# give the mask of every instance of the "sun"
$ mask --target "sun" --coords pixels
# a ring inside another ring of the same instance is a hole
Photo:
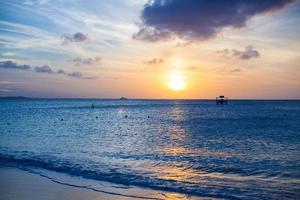
[[[181,91],[185,89],[186,87],[186,83],[185,81],[182,73],[178,71],[173,71],[175,72],[171,72],[170,75],[168,83],[169,88],[175,91]]]
[[[177,91],[180,91],[184,89],[185,88],[184,83],[182,80],[172,80],[169,84],[170,89]]]

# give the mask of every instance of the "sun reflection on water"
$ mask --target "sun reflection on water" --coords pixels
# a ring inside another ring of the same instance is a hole
[[[189,149],[181,146],[168,146],[170,147],[166,147],[160,151],[167,155],[185,155],[189,154],[191,156],[192,154],[196,155],[198,153],[190,148]]]

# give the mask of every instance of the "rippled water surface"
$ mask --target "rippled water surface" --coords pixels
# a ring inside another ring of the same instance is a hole
[[[215,105],[215,101],[198,101],[120,100],[0,100],[0,158],[2,162],[42,168],[96,180],[105,181],[197,196],[222,198],[265,199],[295,199],[300,196],[300,101],[230,101],[228,105]],[[93,103],[95,108],[90,108]]]

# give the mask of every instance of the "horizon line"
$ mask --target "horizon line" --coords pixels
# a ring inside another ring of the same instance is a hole
[[[34,99],[50,99],[48,100],[54,99],[52,100],[58,99],[56,100],[63,99],[67,99],[90,100],[120,100],[124,101],[129,100],[215,100],[216,96],[215,98],[131,98],[127,97],[124,99],[120,99],[125,97],[118,97],[120,98],[114,97],[36,97],[16,96],[0,96],[0,99],[29,99],[27,100]],[[276,101],[281,100],[300,100],[300,98],[229,98],[229,100],[272,100]]]

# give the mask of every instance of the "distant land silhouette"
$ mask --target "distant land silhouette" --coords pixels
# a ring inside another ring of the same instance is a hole
[[[21,96],[6,96],[4,97],[0,97],[0,99],[44,99],[42,98],[29,97]],[[121,97],[118,99],[122,100],[127,100],[129,99],[125,97]],[[64,99],[69,99],[67,98],[61,98]],[[47,97],[46,99],[48,99]],[[73,99],[72,97],[71,99]],[[74,99],[76,99],[75,97]],[[87,99],[89,99],[88,97]],[[117,99],[119,98],[115,98]]]

